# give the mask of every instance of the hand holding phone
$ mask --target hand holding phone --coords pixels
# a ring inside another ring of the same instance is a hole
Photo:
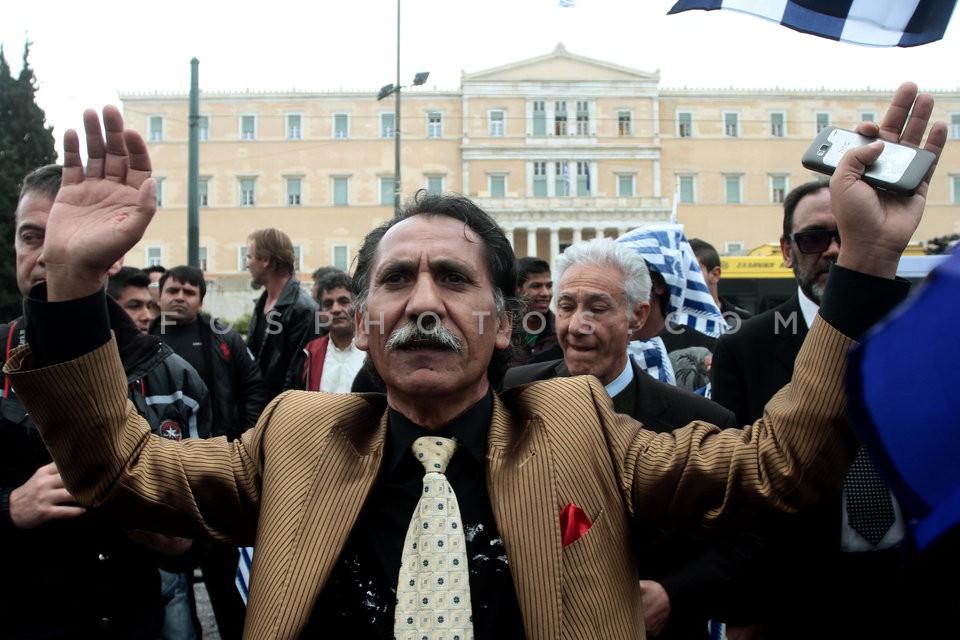
[[[905,196],[913,196],[930,171],[936,160],[936,156],[932,152],[884,140],[884,148],[876,162],[869,166],[863,177],[864,181],[877,188]],[[804,167],[828,175],[832,175],[842,157],[849,149],[870,144],[876,140],[851,131],[834,127],[824,127],[801,158]]]

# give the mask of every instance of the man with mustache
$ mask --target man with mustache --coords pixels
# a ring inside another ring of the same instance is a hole
[[[644,638],[639,573],[631,547],[631,535],[700,535],[750,519],[758,509],[794,510],[808,507],[839,484],[859,445],[845,418],[842,376],[847,350],[854,340],[905,296],[907,284],[894,280],[899,256],[920,222],[927,184],[912,199],[879,193],[859,178],[882,150],[882,143],[847,152],[835,175],[832,190],[845,245],[789,389],[771,401],[765,422],[726,431],[699,421],[669,433],[655,433],[614,410],[607,392],[592,375],[546,380],[494,395],[509,362],[516,286],[515,259],[510,242],[493,219],[464,196],[420,193],[404,210],[369,233],[357,255],[357,346],[369,353],[386,386],[386,396],[289,392],[271,401],[256,427],[231,444],[220,438],[181,445],[143,436],[147,427],[128,409],[107,324],[102,319],[102,272],[140,240],[157,206],[146,142],[134,131],[124,131],[119,110],[106,107],[104,141],[96,111],[85,112],[88,164],[84,174],[76,132],[65,135],[65,180],[51,215],[46,248],[47,285],[33,290],[26,304],[33,331],[5,368],[63,470],[64,481],[81,503],[95,502],[132,521],[255,546],[245,631],[247,638],[346,637],[358,638],[429,637],[436,625],[461,638]],[[882,125],[885,139],[920,145],[933,107],[932,98],[908,82],[901,86]],[[390,340],[395,331],[414,322],[447,327],[460,346],[451,349],[433,339]],[[409,562],[421,519],[426,532],[446,527],[419,561]],[[65,314],[84,325],[79,340],[59,341],[56,330]],[[935,123],[924,147],[938,154],[946,140],[946,125]],[[860,133],[877,136],[878,126],[861,122]],[[431,487],[443,502],[423,500]],[[445,503],[459,514],[451,523]]]
[[[767,539],[772,559],[750,587],[762,598],[775,594],[757,613],[767,622],[766,634],[772,640],[796,639],[820,636],[829,627],[831,637],[929,637],[919,630],[932,623],[917,614],[920,606],[929,611],[931,581],[902,562],[900,548],[907,526],[896,504],[892,523],[879,540],[871,541],[856,531],[845,516],[845,505],[859,496],[856,490],[840,488],[816,508],[775,521]],[[829,271],[841,253],[841,238],[829,183],[825,179],[804,183],[789,193],[784,202],[783,233],[780,242],[785,265],[793,268],[798,286],[797,293],[781,305],[743,322],[738,331],[730,331],[718,340],[712,362],[712,398],[736,413],[740,423],[752,422],[763,415],[765,404],[793,375],[795,362],[825,295]],[[884,503],[891,505],[892,495]]]

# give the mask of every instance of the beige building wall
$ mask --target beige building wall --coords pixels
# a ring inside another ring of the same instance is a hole
[[[852,129],[861,119],[882,117],[892,91],[853,90],[841,92],[725,89],[680,90],[659,87],[659,74],[574,55],[561,46],[544,56],[462,76],[457,90],[404,89],[401,95],[401,171],[403,200],[422,188],[465,193],[498,219],[512,239],[517,255],[538,255],[550,261],[569,243],[602,235],[614,237],[634,227],[669,219],[679,183],[686,200],[677,203],[677,214],[689,237],[706,238],[723,254],[743,253],[780,237],[783,194],[815,176],[800,165],[801,154],[824,123]],[[338,91],[314,93],[274,92],[201,93],[200,111],[204,129],[199,161],[203,203],[199,210],[201,259],[217,296],[235,297],[222,314],[231,319],[252,308],[253,296],[243,264],[247,235],[254,229],[275,225],[290,235],[299,254],[298,276],[306,283],[314,268],[329,264],[350,265],[366,232],[393,214],[395,97],[380,100],[368,93]],[[162,206],[142,242],[127,256],[127,264],[173,266],[187,262],[188,95],[121,95],[127,123],[147,136],[155,175],[161,182]],[[960,231],[960,146],[948,145],[929,193],[927,210],[914,242]],[[937,93],[936,117],[951,125],[951,138],[960,138],[960,93]]]

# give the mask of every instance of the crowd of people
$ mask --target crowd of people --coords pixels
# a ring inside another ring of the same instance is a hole
[[[663,640],[935,637],[945,627],[957,589],[940,587],[931,562],[910,550],[910,512],[884,482],[845,416],[844,372],[847,350],[906,296],[907,284],[894,278],[898,259],[921,219],[925,186],[912,198],[882,193],[858,179],[880,150],[871,146],[848,152],[833,178],[799,185],[785,199],[780,250],[797,277],[797,293],[784,304],[754,316],[719,295],[721,268],[717,249],[674,224],[642,228],[619,239],[597,238],[569,245],[552,265],[537,256],[518,257],[496,222],[465,196],[419,192],[398,215],[367,234],[351,273],[329,266],[316,269],[310,291],[296,278],[293,243],[280,228],[258,229],[249,234],[246,268],[262,289],[246,336],[203,311],[206,277],[196,266],[136,268],[122,263],[155,212],[156,187],[144,141],[109,107],[84,114],[88,164],[81,166],[77,132],[66,133],[64,166],[42,166],[24,177],[16,215],[16,270],[25,314],[0,327],[5,346],[0,431],[0,532],[4,545],[0,638],[155,638],[189,640],[201,637],[192,582],[199,567],[221,638],[658,638]],[[943,123],[928,124],[933,100],[908,82],[899,89],[881,126],[861,122],[859,132],[940,152],[947,134]]]

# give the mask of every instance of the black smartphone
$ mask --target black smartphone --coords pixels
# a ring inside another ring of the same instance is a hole
[[[863,180],[879,189],[906,196],[913,196],[934,165],[936,157],[932,152],[884,140],[884,148],[879,158],[866,170]],[[855,132],[835,127],[824,127],[816,137],[802,157],[803,167],[829,175],[833,174],[841,158],[849,149],[869,144],[877,139],[863,136]]]

